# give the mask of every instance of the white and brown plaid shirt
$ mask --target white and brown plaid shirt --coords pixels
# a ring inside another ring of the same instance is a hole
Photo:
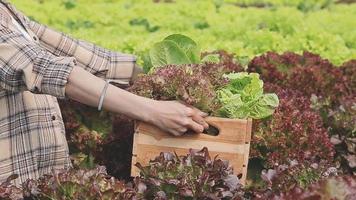
[[[75,39],[30,20],[11,5],[5,1],[0,0],[0,134],[0,183],[13,173],[20,176],[14,183],[18,185],[30,178],[35,179],[44,174],[49,173],[54,169],[66,168],[71,166],[69,158],[64,126],[60,110],[56,98],[65,98],[65,87],[69,75],[72,69],[76,65],[99,77],[106,79],[114,79],[121,83],[127,83],[132,77],[135,66],[136,57],[130,55],[113,52],[89,43]],[[32,38],[26,37],[14,24],[11,17],[15,18],[23,27]]]

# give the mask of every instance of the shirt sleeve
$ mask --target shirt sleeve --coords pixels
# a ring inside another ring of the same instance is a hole
[[[139,70],[136,64],[136,57],[133,55],[116,52],[106,49],[91,43],[73,38],[65,34],[33,21],[27,19],[29,26],[39,39],[41,45],[52,53],[57,56],[68,56],[76,58],[78,65],[93,74],[101,78],[110,79],[122,84],[129,84],[133,77],[135,71]]]
[[[0,88],[4,89],[9,92],[19,92],[24,90],[28,90],[34,93],[51,95],[60,98],[65,98],[65,88],[69,75],[76,64],[75,57],[55,56],[41,47],[33,41],[29,40],[22,34],[11,30],[7,27],[1,25],[0,30]]]

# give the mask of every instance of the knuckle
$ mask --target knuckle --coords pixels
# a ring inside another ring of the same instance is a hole
[[[180,127],[175,128],[175,132],[180,133],[185,132],[186,129],[187,131],[187,128],[182,126]]]
[[[184,133],[189,129],[185,128],[182,128],[180,131],[180,132]]]
[[[191,108],[187,107],[186,110],[186,115],[189,116],[193,115],[194,114],[194,110]]]
[[[171,134],[174,136],[179,136],[180,135],[179,132],[175,131],[171,131]]]
[[[206,121],[200,116],[196,116],[195,118],[198,123],[200,124]]]
[[[183,126],[188,126],[189,124],[189,120],[186,118],[182,119],[182,122],[181,122]]]
[[[185,132],[177,131],[175,135],[176,136],[182,136],[184,133]]]

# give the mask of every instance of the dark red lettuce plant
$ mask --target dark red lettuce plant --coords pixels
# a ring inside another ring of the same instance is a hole
[[[233,57],[225,52],[221,51],[212,53],[218,55],[220,62],[216,63],[211,63],[207,62],[200,64],[189,64],[177,66],[178,65],[166,65],[168,66],[158,68],[149,74],[140,76],[128,90],[138,95],[159,100],[180,100],[186,103],[194,106],[206,112],[211,112],[216,111],[219,106],[219,102],[217,102],[216,97],[217,96],[216,91],[229,82],[221,75],[228,73],[241,71],[242,67],[233,61]]]
[[[301,55],[289,52],[282,54],[269,52],[261,56],[256,57],[250,62],[248,70],[251,72],[258,72],[266,83],[277,85],[282,88],[296,91],[307,100],[311,100],[310,106],[320,115],[324,129],[327,130],[333,144],[335,144],[337,165],[341,165],[341,169],[348,174],[355,170],[356,164],[356,154],[355,150],[356,142],[356,84],[356,61],[352,60],[339,67],[332,65],[329,61],[309,52],[305,52]]]
[[[162,100],[181,100],[191,105],[194,105],[203,110],[208,112],[212,110],[217,102],[214,102],[216,95],[214,88],[208,77],[203,75],[203,68],[198,65],[187,65],[179,66],[171,65],[166,67],[158,68],[153,74],[145,75],[137,80],[134,85],[130,90],[141,96]]]
[[[104,167],[98,167],[91,170],[86,170],[82,169],[78,170],[70,169],[72,170],[64,170],[47,175],[37,180],[29,180],[23,184],[24,196],[27,197],[31,197],[34,199],[81,199],[93,200],[100,199],[133,199],[136,195],[136,191],[130,187],[110,176],[108,176]]]
[[[324,98],[328,98],[331,102],[331,106],[333,106],[342,103],[339,97],[344,96],[355,95],[354,93],[356,89],[352,87],[352,76],[355,76],[355,72],[350,65],[354,65],[354,62],[347,62],[344,67],[340,68],[335,66],[326,59],[322,59],[319,55],[313,54],[309,52],[305,52],[301,55],[291,52],[287,52],[283,54],[278,54],[273,52],[269,52],[261,56],[255,57],[250,63],[248,67],[248,72],[256,72],[260,74],[262,79],[266,82],[276,84],[283,88],[286,88],[299,91],[305,96],[310,97],[313,95]]]
[[[20,199],[25,198],[31,200],[37,199],[41,200],[54,199],[85,199],[89,200],[106,199],[122,199],[124,200],[133,199],[198,199],[205,200],[209,199],[213,200],[222,199],[241,199],[243,194],[238,176],[233,174],[233,170],[227,161],[220,160],[216,157],[211,159],[209,155],[208,150],[205,148],[199,151],[195,151],[191,150],[187,156],[178,156],[172,153],[162,153],[148,164],[150,165],[144,167],[139,164],[136,165],[142,170],[140,177],[136,177],[132,182],[126,184],[107,174],[105,167],[98,167],[91,169],[78,169],[60,170],[43,176],[37,180],[29,180],[22,184],[22,188],[16,187],[10,183],[16,176],[12,176],[4,183],[0,184],[0,199]]]
[[[265,86],[267,90],[271,90],[276,92],[280,99],[280,105],[272,117],[264,120],[256,120],[253,126],[254,139],[252,155],[265,158],[267,162],[267,167],[272,167],[276,165],[287,164],[291,161],[294,160],[300,163],[307,162],[316,162],[322,160],[326,160],[332,163],[334,152],[333,146],[330,141],[327,131],[322,125],[321,117],[314,111],[310,107],[310,101],[299,92],[287,89],[282,89],[278,86],[270,84],[266,84]]]
[[[267,193],[260,195],[256,199],[260,199],[283,200],[291,200],[289,199],[298,200],[317,200],[322,199],[351,200],[356,199],[356,176],[340,176],[338,177],[334,177],[323,180],[313,184],[308,187],[309,188],[304,189],[297,187],[295,187],[289,191],[278,195],[268,194]]]
[[[280,99],[280,105],[272,117],[262,120],[255,120],[253,126],[253,139],[250,156],[259,158],[263,164],[263,168],[261,176],[262,180],[262,185],[254,185],[255,190],[259,187],[264,191],[269,190],[275,193],[287,191],[296,186],[303,188],[319,180],[329,176],[328,170],[334,169],[337,171],[333,162],[334,148],[329,138],[327,131],[323,126],[321,118],[310,106],[310,101],[299,92],[294,90],[287,89],[283,89],[276,85],[270,84],[265,84],[266,89],[276,92]]]
[[[71,101],[60,101],[60,104],[66,129],[66,133],[71,155],[72,162],[75,168],[92,168],[98,164],[106,167],[109,174],[117,178],[122,178],[126,180],[130,180],[130,174],[134,125],[134,121],[124,116],[112,114],[104,111],[100,112],[93,108]]]
[[[233,170],[229,165],[228,161],[224,161],[217,158],[210,158],[207,148],[197,151],[190,150],[188,156],[178,156],[172,153],[162,153],[148,164],[150,165],[144,167],[139,164],[137,164],[141,171],[141,177],[140,182],[145,185],[145,190],[144,194],[146,199],[208,199],[212,200],[219,199],[240,199],[242,194],[241,187],[238,176],[233,174]]]
[[[289,191],[296,187],[305,189],[310,185],[322,179],[325,179],[332,176],[338,175],[336,167],[331,167],[330,163],[324,160],[317,162],[306,162],[300,163],[296,160],[292,160],[287,164],[276,165],[272,168],[262,170],[261,176],[262,180],[262,184],[260,188],[256,187],[252,187],[257,191],[262,190],[260,191],[266,192],[270,191],[274,194],[278,194]]]
[[[335,177],[325,180],[319,182],[310,186],[308,189],[304,190],[298,189],[296,188],[290,192],[286,194],[281,195],[280,199],[342,199],[349,200],[356,199],[356,176],[341,176],[339,177]]]
[[[15,175],[11,175],[13,176],[8,177],[6,181],[0,184],[0,199],[3,200],[18,200],[23,199],[23,193],[22,189],[11,184],[11,181],[17,178],[19,176]]]

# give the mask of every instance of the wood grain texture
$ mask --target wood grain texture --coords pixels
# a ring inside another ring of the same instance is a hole
[[[252,121],[251,119],[245,120],[220,118],[214,117],[208,117],[207,122],[218,129],[220,133],[216,136],[213,136],[201,133],[202,134],[192,134],[176,137],[169,134],[152,125],[141,122],[136,122],[136,129],[134,137],[131,175],[135,176],[139,175],[139,170],[133,165],[138,162],[145,166],[149,161],[157,156],[162,152],[175,152],[179,155],[187,155],[190,148],[200,150],[204,147],[207,147],[212,158],[217,155],[220,158],[226,160],[233,166],[235,174],[242,174],[241,182],[244,183],[246,179],[250,145],[251,135]]]

